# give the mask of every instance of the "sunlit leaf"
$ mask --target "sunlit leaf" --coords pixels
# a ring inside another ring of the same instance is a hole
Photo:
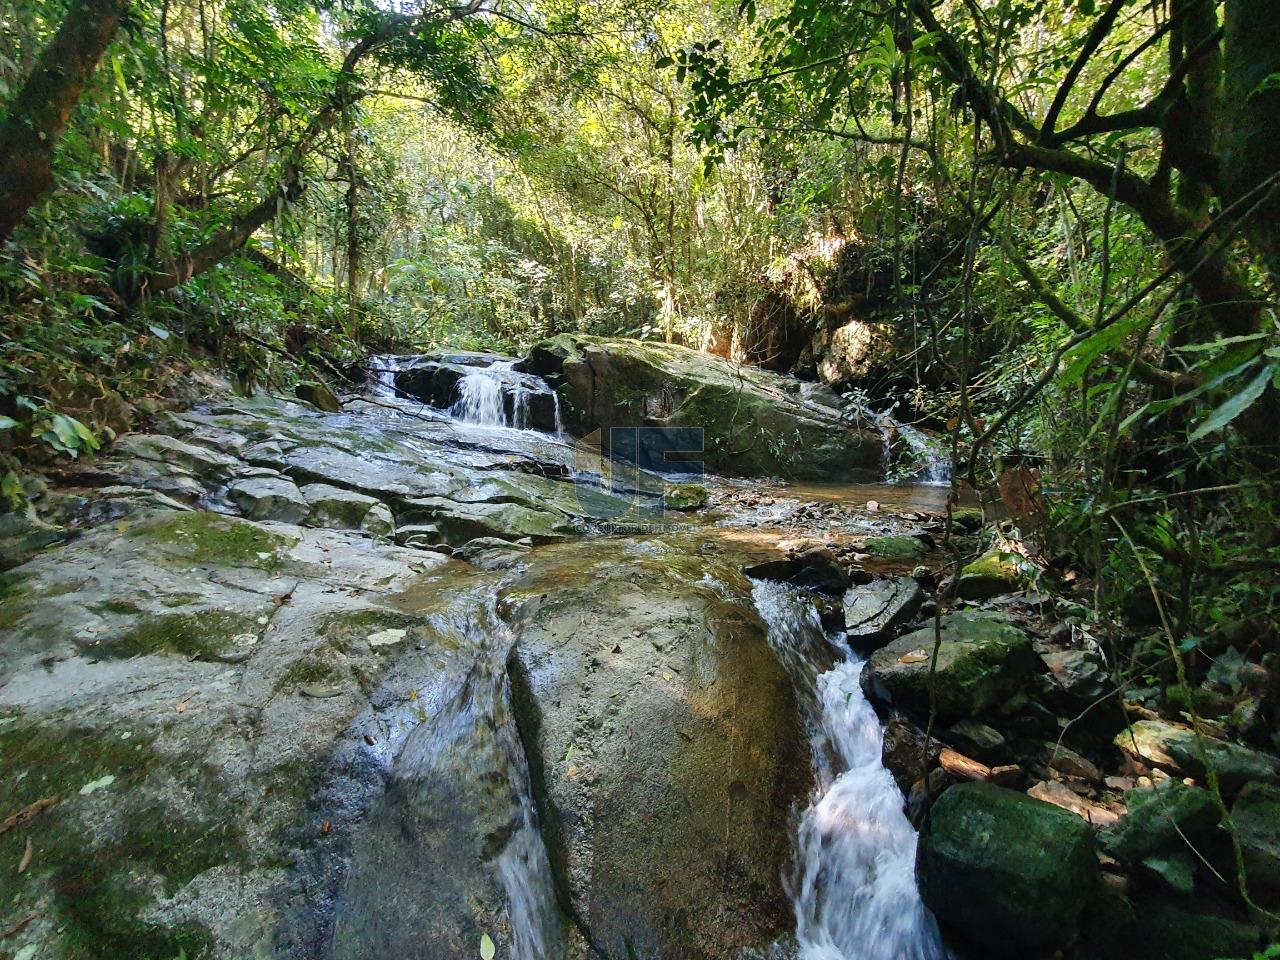
[[[1273,369],[1269,366],[1263,368],[1243,389],[1219,406],[1199,428],[1191,434],[1190,440],[1194,442],[1222,428],[1248,409],[1264,392],[1273,374]]]

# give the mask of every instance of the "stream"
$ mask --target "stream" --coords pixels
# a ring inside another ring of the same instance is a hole
[[[916,833],[905,815],[903,796],[881,761],[882,726],[858,683],[864,660],[850,649],[841,634],[825,631],[811,598],[787,584],[760,579],[751,585],[751,602],[766,626],[768,643],[794,685],[808,740],[814,787],[790,843],[794,861],[782,880],[795,919],[796,960],[941,960],[948,956],[932,918],[921,903],[914,876]],[[564,948],[559,939],[555,885],[523,754],[508,743],[505,764],[514,806],[514,830],[497,860],[513,932],[512,956],[518,960],[558,960]],[[471,367],[457,385],[457,398],[448,410],[456,429],[528,435],[527,396],[552,391],[541,379],[514,371],[510,362]],[[433,719],[431,740],[405,746],[396,765],[398,778],[419,778],[439,754],[474,750],[476,722],[502,731],[510,694],[487,683],[481,697],[474,691],[452,703],[448,712]],[[925,487],[861,486],[857,494],[933,507],[942,501],[934,490],[947,478],[933,461],[926,461],[920,478]],[[819,502],[849,499],[849,487],[799,487],[794,495]],[[374,389],[383,397],[394,395],[393,363],[382,357],[375,366]],[[744,519],[729,516],[726,527],[705,524],[695,536],[704,551]],[[503,626],[489,649],[509,649],[516,641]],[[894,423],[900,435],[914,447],[925,444],[912,429]],[[556,404],[556,435],[563,433]]]
[[[0,922],[22,921],[18,955],[76,960],[79,943],[133,944],[143,929],[153,944],[118,955],[289,960],[453,960],[489,953],[501,960],[935,960],[947,956],[914,884],[915,833],[903,812],[904,798],[881,762],[881,725],[859,686],[862,663],[843,640],[841,593],[851,578],[909,575],[938,531],[946,486],[820,480],[770,480],[660,473],[616,460],[566,431],[556,390],[508,360],[458,353],[446,359],[375,357],[367,390],[328,411],[270,395],[220,397],[165,417],[154,433],[127,434],[68,481],[65,520],[72,533],[7,576],[0,664],[0,732],[13,809],[56,795],[74,797],[32,825],[33,867],[0,908]],[[789,434],[808,430],[807,461],[842,422],[770,374],[742,402],[786,412]],[[752,571],[800,556],[818,544],[840,580],[822,596]],[[87,889],[139,891],[119,917],[81,908]],[[876,456],[879,438],[868,430],[825,450],[829,459]],[[756,476],[783,460],[743,438]],[[864,552],[875,537],[913,547],[896,560]],[[726,374],[697,387],[713,399],[744,388]],[[564,413],[583,434],[581,396]]]

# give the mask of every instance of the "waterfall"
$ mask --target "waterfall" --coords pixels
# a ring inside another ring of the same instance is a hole
[[[796,918],[799,960],[945,960],[948,954],[916,888],[914,869],[917,836],[903,810],[903,797],[881,759],[882,727],[861,689],[860,676],[864,663],[841,639],[825,635],[814,605],[784,584],[758,580],[753,586],[754,603],[768,627],[769,641],[796,683],[802,711],[807,714],[817,786],[798,828],[796,874],[788,886]],[[823,670],[831,652],[837,654],[834,667]],[[826,647],[827,657],[817,655]]]
[[[918,481],[930,484],[948,484],[951,479],[951,466],[950,457],[941,449],[938,441],[932,439],[922,432],[907,424],[894,424],[898,434],[911,449],[915,463],[919,466],[916,475]]]
[[[470,368],[458,382],[456,398],[449,411],[455,419],[480,426],[503,427],[525,430],[532,429],[533,417],[532,404],[536,398],[549,397],[554,416],[554,429],[557,437],[563,432],[558,394],[541,378],[514,370],[515,361],[504,360]]]
[[[369,389],[371,394],[375,396],[393,398],[397,396],[397,392],[395,384],[395,375],[398,368],[398,361],[396,357],[390,356],[370,356],[368,360],[369,380]]]
[[[520,825],[498,859],[499,874],[507,896],[513,941],[512,960],[555,960],[558,911],[547,850],[537,826],[532,798],[528,791],[526,770],[521,798]]]
[[[515,425],[507,420],[504,396],[504,374],[511,370],[512,361],[498,361],[488,367],[470,369],[459,381],[457,387],[457,397],[450,409],[450,414],[457,419],[478,425],[495,427]]]
[[[910,425],[899,422],[891,415],[896,404],[883,413],[878,413],[868,407],[861,407],[863,414],[879,425],[883,439],[883,458],[887,469],[894,464],[894,439],[901,439],[911,451],[911,461],[916,467],[912,480],[918,483],[937,485],[949,484],[951,479],[951,463],[949,454],[943,442]]]

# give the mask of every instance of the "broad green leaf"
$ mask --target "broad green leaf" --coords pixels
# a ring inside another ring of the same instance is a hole
[[[1065,366],[1058,379],[1062,384],[1069,384],[1078,381],[1097,358],[1121,344],[1128,336],[1148,322],[1148,318],[1132,313],[1129,317],[1098,330],[1069,350],[1064,360]]]
[[[1264,392],[1273,373],[1273,368],[1268,366],[1264,368],[1239,392],[1219,406],[1199,428],[1191,435],[1190,440],[1194,442],[1222,428],[1248,409]]]
[[[15,419],[7,416],[0,415],[0,430],[4,430],[16,428],[19,424]]]
[[[1265,338],[1270,335],[1267,333],[1258,333],[1254,334],[1228,337],[1205,343],[1191,344],[1174,348],[1180,352],[1200,352],[1218,349],[1224,346],[1241,343],[1254,341]]]
[[[480,944],[480,955],[483,960],[493,960],[496,955],[496,947],[493,941],[487,932],[482,934]]]

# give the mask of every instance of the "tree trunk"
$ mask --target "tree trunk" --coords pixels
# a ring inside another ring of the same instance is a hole
[[[347,279],[346,302],[347,313],[346,334],[353,342],[357,339],[358,325],[358,285],[360,270],[360,246],[359,225],[357,151],[355,132],[353,128],[354,120],[349,111],[346,120],[346,154],[344,159],[345,175],[347,179],[346,206],[346,235]]]
[[[73,3],[55,37],[41,55],[0,128],[0,243],[8,239],[30,207],[52,187],[53,154],[85,87],[117,31],[127,0],[79,0]]]
[[[323,110],[312,120],[303,136],[290,153],[284,164],[279,182],[271,192],[255,205],[247,210],[232,224],[213,236],[208,241],[177,258],[172,267],[152,277],[146,292],[153,295],[173,289],[212,267],[245,245],[257,230],[272,220],[280,208],[296,202],[306,190],[301,178],[302,165],[318,138],[335,124],[342,111],[342,106],[336,102]]]
[[[1263,257],[1273,277],[1280,278],[1280,178],[1280,107],[1280,21],[1274,0],[1227,0],[1225,39],[1226,110],[1221,135],[1221,193],[1226,204],[1243,200],[1245,209],[1256,207],[1245,227],[1245,234]]]

